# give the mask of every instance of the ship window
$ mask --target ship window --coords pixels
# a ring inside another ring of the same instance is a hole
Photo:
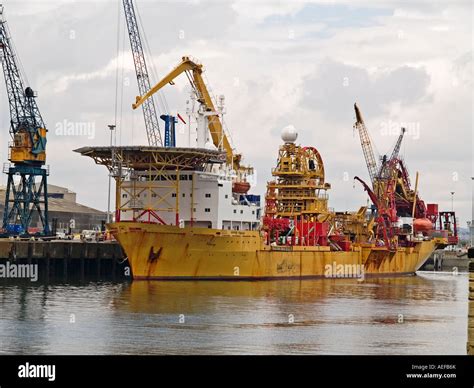
[[[187,177],[189,176],[185,175],[180,175],[180,180],[187,180]]]
[[[184,198],[185,197],[185,193],[182,193],[182,197]]]
[[[255,211],[252,211],[252,214],[255,214]]]
[[[189,180],[192,180],[193,178],[192,174],[189,174],[188,177]]]
[[[210,208],[205,208],[205,212],[209,212],[208,213],[210,212]]]
[[[219,183],[218,182],[218,187],[223,187],[223,184]]]
[[[226,200],[228,197],[227,193],[225,196]]]
[[[196,212],[196,208],[193,208],[193,212]]]
[[[211,194],[210,193],[206,193],[205,196],[207,198],[211,198]]]
[[[154,199],[155,197],[156,199],[157,195],[156,193],[152,193],[152,195],[151,195]]]
[[[243,210],[240,210],[240,214],[243,214]]]
[[[233,211],[235,215],[237,211],[236,210],[235,208]]]
[[[129,196],[127,194],[123,194],[122,197],[122,198],[126,198]]]
[[[175,198],[176,197],[176,193],[172,193],[172,197]]]

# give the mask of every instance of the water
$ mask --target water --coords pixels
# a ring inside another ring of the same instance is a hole
[[[116,283],[0,285],[0,353],[7,354],[465,354],[467,337],[467,301],[468,275],[421,273],[415,277],[376,279],[359,282],[355,279],[247,282],[150,282]]]

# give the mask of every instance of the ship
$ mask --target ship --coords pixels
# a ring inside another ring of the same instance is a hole
[[[181,63],[145,95],[138,97],[133,107],[136,108],[180,74],[186,72],[193,88],[186,107],[188,139],[187,147],[165,146],[82,147],[76,151],[107,167],[116,184],[116,207],[114,221],[107,224],[108,231],[121,245],[128,259],[134,280],[255,280],[414,275],[435,250],[457,243],[455,212],[440,212],[436,204],[425,204],[418,192],[418,176],[413,190],[406,167],[398,152],[404,132],[403,128],[391,154],[378,159],[373,152],[370,138],[359,108],[355,105],[356,121],[354,127],[359,131],[361,143],[371,182],[354,177],[367,192],[371,203],[354,211],[336,211],[329,207],[330,184],[326,180],[323,158],[316,147],[297,144],[297,131],[289,126],[282,131],[276,166],[271,170],[272,178],[267,184],[265,197],[251,193],[253,168],[243,165],[242,158],[231,145],[224,123],[224,97],[212,98],[202,76],[203,66],[189,57],[183,57]]]

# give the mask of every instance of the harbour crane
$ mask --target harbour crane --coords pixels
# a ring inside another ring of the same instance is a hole
[[[187,56],[183,56],[181,62],[155,85],[142,96],[137,96],[134,104],[131,106],[136,109],[167,84],[174,85],[174,79],[183,73],[186,73],[187,77],[197,96],[197,99],[203,108],[207,117],[208,126],[212,139],[214,145],[219,149],[223,149],[226,154],[226,161],[237,173],[252,170],[248,167],[241,166],[241,154],[236,154],[233,149],[224,131],[218,112],[215,107],[213,101],[206,85],[202,74],[204,70],[202,64],[197,63]]]
[[[136,16],[134,5],[132,0],[123,0],[124,12],[127,25],[131,48],[135,69],[139,93],[143,95],[150,90],[151,86],[142,43]],[[151,97],[145,100],[142,107],[148,142],[149,146],[163,146],[163,143],[160,130],[157,111],[153,97]]]
[[[49,236],[47,178],[50,169],[44,167],[46,159],[46,136],[47,130],[35,100],[37,96],[30,86],[25,87],[25,83],[19,68],[18,59],[4,14],[3,7],[0,7],[0,58],[2,65],[9,104],[10,120],[10,133],[12,141],[9,145],[9,160],[11,164],[4,166],[4,171],[8,177],[5,199],[5,204],[3,220],[3,233],[8,235],[27,234],[36,214],[42,227],[40,234]],[[15,177],[20,178],[17,184]]]

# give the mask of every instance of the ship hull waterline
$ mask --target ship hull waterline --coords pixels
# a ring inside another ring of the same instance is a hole
[[[108,224],[108,229],[121,245],[129,261],[134,280],[261,280],[318,278],[407,276],[415,273],[441,244],[436,240],[417,241],[413,247],[399,247],[396,252],[391,252],[382,247],[366,246],[356,246],[350,251],[330,251],[328,247],[284,246],[266,246],[259,231],[240,231],[187,227],[181,228],[174,226],[137,222],[124,221]]]

